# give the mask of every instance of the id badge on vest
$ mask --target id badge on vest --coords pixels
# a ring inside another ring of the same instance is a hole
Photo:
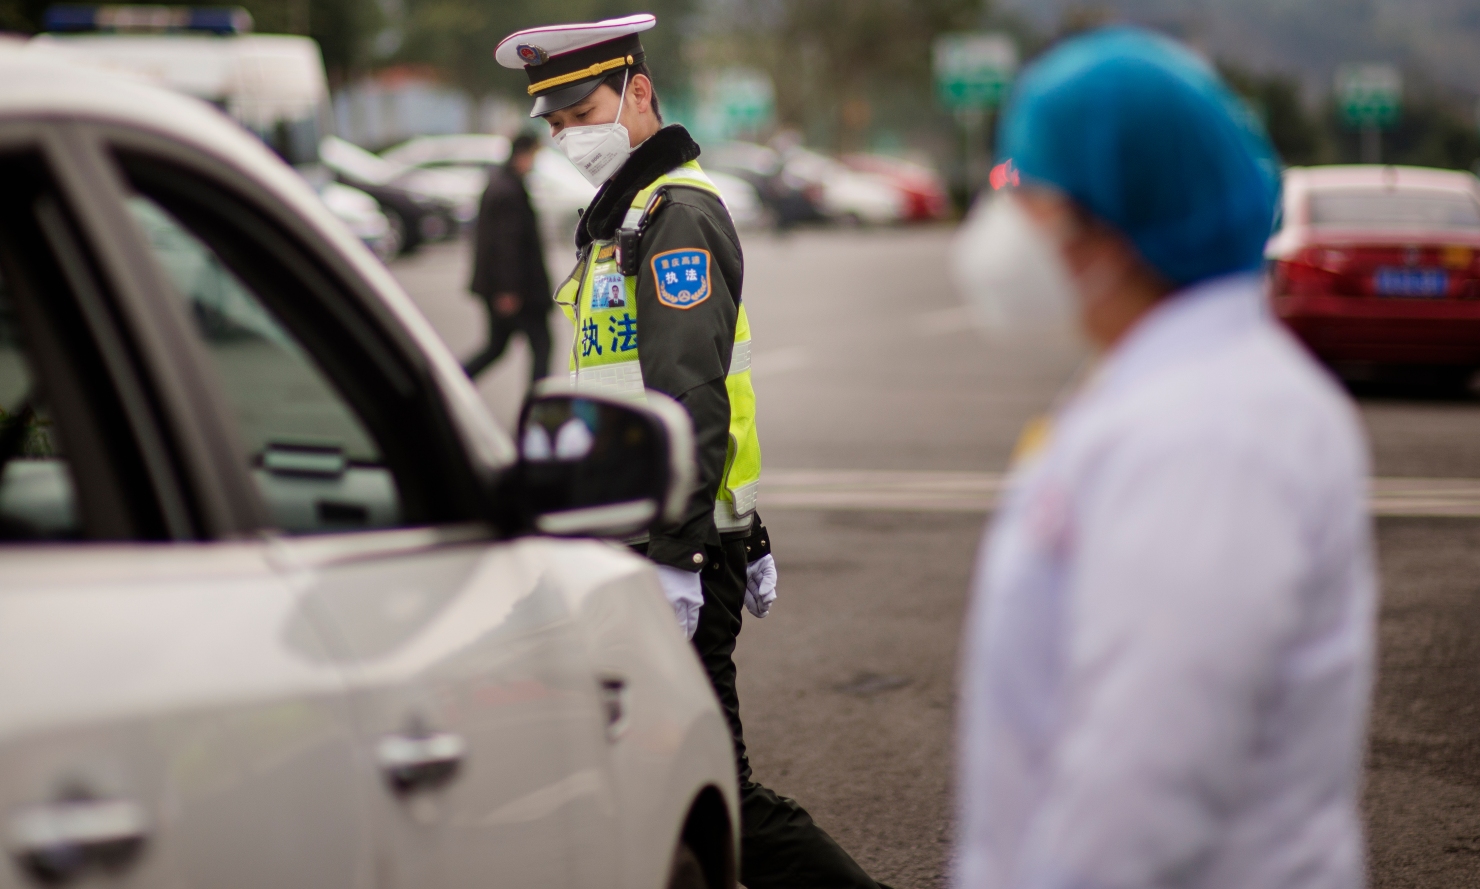
[[[590,277],[589,295],[580,315],[580,328],[577,332],[577,352],[582,368],[635,360],[637,351],[637,316],[634,295],[628,279],[621,275],[614,258],[608,259],[610,251],[603,247],[599,252]]]

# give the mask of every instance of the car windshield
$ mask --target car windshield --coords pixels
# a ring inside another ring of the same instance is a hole
[[[1415,229],[1480,229],[1480,204],[1470,195],[1458,192],[1406,190],[1402,191],[1367,190],[1317,191],[1310,196],[1310,218],[1312,226]]]

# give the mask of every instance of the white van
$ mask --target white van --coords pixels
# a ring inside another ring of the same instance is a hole
[[[37,35],[26,47],[27,52],[103,70],[208,101],[231,116],[307,177],[333,211],[383,259],[395,255],[399,248],[387,219],[362,196],[339,184],[321,167],[317,147],[331,128],[332,115],[324,66],[318,43],[305,36],[240,33],[251,26],[250,16],[238,9],[210,31],[174,30],[193,27],[192,13],[228,13],[184,7],[106,6],[67,8],[91,12],[96,27],[119,30],[81,30],[89,25],[76,19],[59,23],[66,31]]]

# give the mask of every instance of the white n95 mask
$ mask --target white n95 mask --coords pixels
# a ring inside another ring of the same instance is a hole
[[[953,250],[953,269],[957,284],[980,324],[996,335],[1072,335],[1076,329],[1078,301],[1074,282],[1056,240],[1030,217],[1009,192],[992,196],[985,208],[973,213],[958,235]]]
[[[625,75],[616,119],[613,123],[566,128],[553,137],[556,144],[582,174],[593,186],[600,187],[625,161],[632,151],[629,131],[620,122],[621,111],[625,103],[625,88],[628,80]]]

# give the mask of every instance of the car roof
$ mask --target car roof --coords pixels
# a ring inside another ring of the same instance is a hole
[[[506,136],[492,134],[447,134],[417,136],[383,152],[383,156],[407,164],[417,164],[441,161],[467,161],[483,163],[502,163],[508,159],[511,142]]]
[[[1307,190],[1346,189],[1354,188],[1427,189],[1473,192],[1480,183],[1473,175],[1468,172],[1396,165],[1331,165],[1315,167],[1294,167],[1286,171],[1286,183]]]
[[[263,118],[268,126],[278,117],[309,114],[329,93],[319,46],[311,38],[294,35],[223,35],[188,33],[152,34],[83,33],[38,35],[27,45],[28,52],[57,58],[60,63],[90,66],[125,73],[147,82],[212,101],[231,103],[240,117],[242,112]]]

